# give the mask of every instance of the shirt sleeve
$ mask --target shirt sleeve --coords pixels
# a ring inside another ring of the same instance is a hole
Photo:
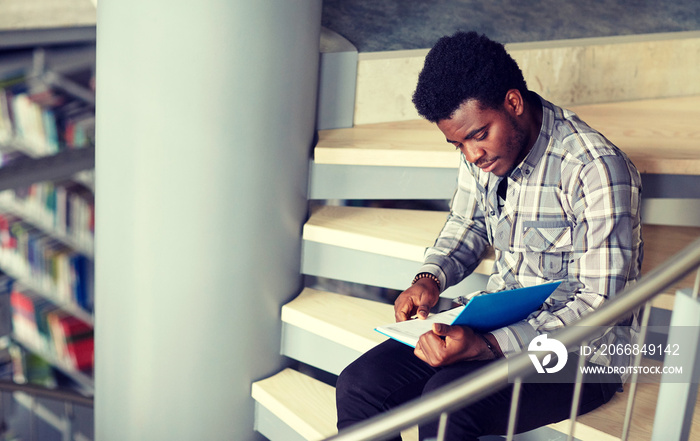
[[[448,216],[447,220],[433,246],[426,250],[424,263],[420,271],[432,273],[439,278],[441,291],[459,282],[473,272],[478,265],[484,252],[489,244],[486,227],[484,221],[484,214],[478,203],[477,183],[462,159],[460,164],[457,189],[451,203],[451,210]]]
[[[642,251],[640,211],[641,181],[637,171],[623,155],[609,155],[590,161],[580,166],[578,172],[573,172],[566,188],[573,218],[572,241],[573,251],[568,262],[568,277],[558,291],[565,290],[558,300],[548,301],[542,309],[531,315],[528,319],[492,332],[506,356],[519,352],[538,334],[551,332],[568,325],[597,309],[623,289],[629,281],[638,279],[641,265]]]

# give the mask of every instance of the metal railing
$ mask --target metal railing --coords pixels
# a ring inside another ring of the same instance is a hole
[[[413,401],[349,428],[327,439],[335,441],[356,441],[385,439],[415,425],[439,419],[438,441],[444,438],[445,427],[450,413],[489,395],[495,388],[505,386],[510,378],[515,378],[513,396],[507,434],[507,439],[512,440],[517,416],[515,412],[522,378],[536,371],[527,353],[523,352],[515,356],[492,363],[488,367]],[[645,304],[640,342],[644,341],[652,299],[688,274],[700,265],[700,238],[636,283],[625,290],[594,313],[584,317],[576,325],[565,328],[553,335],[569,349],[575,348],[598,333],[600,328],[612,325],[635,309]],[[636,371],[632,377],[628,404],[623,429],[622,440],[626,440],[628,436],[636,389]],[[573,439],[581,382],[579,368],[577,382],[572,402],[571,425],[569,440]],[[692,296],[697,297],[698,291],[697,279]],[[641,352],[637,357],[637,364],[641,358]],[[580,356],[580,363],[586,358]]]
[[[23,392],[37,398],[44,398],[89,407],[94,407],[94,398],[92,397],[81,395],[70,389],[55,389],[47,388],[30,384],[21,384],[6,380],[0,380],[0,391],[5,392]]]

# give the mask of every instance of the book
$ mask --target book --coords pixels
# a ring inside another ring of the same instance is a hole
[[[47,314],[46,320],[50,333],[49,338],[53,347],[53,352],[58,360],[66,367],[73,369],[84,371],[91,371],[94,364],[94,332],[92,326],[87,323],[60,310],[55,310]]]
[[[36,312],[33,299],[29,295],[17,290],[13,290],[10,295],[11,313],[13,333],[23,340],[36,347],[40,347],[40,337],[38,325],[36,321]]]
[[[474,295],[465,305],[431,315],[425,319],[414,319],[378,327],[374,330],[414,348],[420,336],[427,332],[432,331],[433,323],[467,326],[480,333],[485,333],[515,323],[528,317],[532,312],[536,311],[562,282],[555,282],[535,286]]]
[[[55,335],[55,339],[59,341],[60,348],[57,352],[61,353],[62,359],[74,368],[83,371],[91,371],[94,365],[94,342],[93,329],[90,325],[75,317],[67,315],[56,319],[58,327],[51,330]]]

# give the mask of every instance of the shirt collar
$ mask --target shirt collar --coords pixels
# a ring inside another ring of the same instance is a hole
[[[539,135],[532,147],[530,151],[522,162],[514,168],[510,175],[511,179],[518,181],[522,176],[528,178],[542,158],[548,146],[554,125],[555,114],[552,104],[541,97],[537,95],[542,104],[542,123]]]

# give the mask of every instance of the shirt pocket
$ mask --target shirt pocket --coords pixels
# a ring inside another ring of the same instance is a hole
[[[566,264],[572,250],[572,228],[569,222],[563,221],[524,221],[523,226],[523,245],[530,260],[535,260],[540,273],[547,279],[561,279],[567,275],[567,268]]]

